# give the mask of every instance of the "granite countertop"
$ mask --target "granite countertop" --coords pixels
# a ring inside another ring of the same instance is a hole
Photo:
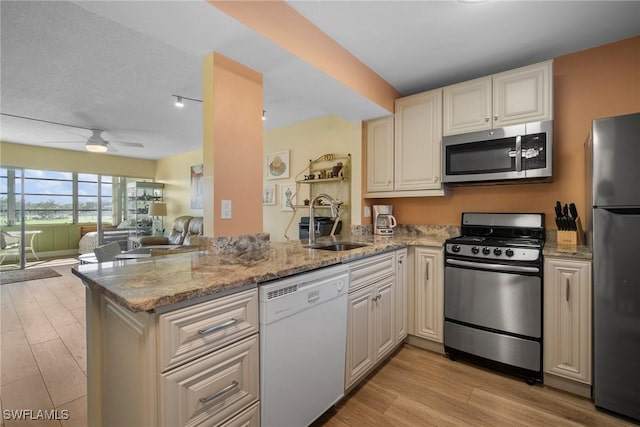
[[[571,258],[583,260],[588,261],[592,260],[592,253],[589,248],[583,245],[578,246],[574,247],[560,246],[554,241],[546,241],[543,251],[543,256],[548,257],[554,257]]]
[[[430,235],[374,236],[343,236],[338,240],[363,243],[368,246],[348,251],[338,252],[305,248],[302,241],[272,242],[267,248],[239,253],[217,254],[209,250],[131,260],[122,260],[97,264],[85,264],[72,268],[73,273],[82,279],[90,289],[100,292],[132,311],[151,311],[183,301],[227,291],[248,289],[260,283],[323,267],[346,262],[411,245],[442,246],[448,236],[440,233]],[[329,239],[318,239],[318,243],[332,241]]]
[[[81,278],[90,289],[104,294],[131,311],[151,311],[184,301],[201,297],[253,288],[261,283],[336,264],[348,262],[369,256],[409,246],[423,246],[442,247],[446,239],[459,235],[457,227],[441,226],[420,227],[402,226],[394,236],[382,236],[372,235],[370,230],[336,238],[318,238],[318,244],[335,240],[363,243],[364,247],[341,252],[312,249],[304,246],[305,241],[268,242],[258,249],[245,250],[257,241],[241,242],[242,251],[231,251],[231,242],[223,239],[209,246],[210,250],[177,253],[134,260],[121,260],[97,264],[87,264],[76,266],[72,270],[75,275]],[[546,241],[543,255],[591,260],[591,252],[584,246],[573,248],[559,247],[555,241]]]

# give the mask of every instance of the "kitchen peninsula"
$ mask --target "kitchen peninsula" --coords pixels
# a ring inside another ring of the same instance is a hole
[[[74,267],[73,273],[82,279],[87,289],[87,353],[89,418],[94,426],[129,425],[184,425],[191,421],[211,420],[232,425],[257,419],[259,411],[258,350],[258,284],[268,282],[337,264],[352,262],[401,249],[411,244],[434,246],[440,250],[449,233],[437,234],[388,237],[372,236],[350,236],[349,241],[366,245],[349,251],[337,252],[306,248],[298,241],[271,243],[251,236],[251,244],[239,243],[244,250],[239,251],[230,244],[217,247],[208,241],[202,251]]]

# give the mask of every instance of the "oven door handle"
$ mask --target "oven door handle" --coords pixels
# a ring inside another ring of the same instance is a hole
[[[484,263],[480,263],[468,261],[459,260],[455,259],[447,259],[447,264],[459,266],[464,267],[470,267],[483,269],[488,270],[502,271],[509,272],[516,272],[537,273],[540,271],[538,267],[534,267],[511,265],[496,264]]]

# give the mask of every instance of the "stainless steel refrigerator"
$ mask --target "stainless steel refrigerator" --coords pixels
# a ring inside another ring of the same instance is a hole
[[[587,169],[586,195],[588,212],[587,242],[593,250],[593,314],[594,398],[596,407],[640,420],[640,113],[593,120],[591,139],[586,151]]]

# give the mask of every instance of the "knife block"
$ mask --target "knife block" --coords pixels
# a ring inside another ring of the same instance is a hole
[[[579,216],[575,221],[576,226],[576,230],[557,230],[557,245],[567,247],[576,247],[585,243],[584,234]]]

